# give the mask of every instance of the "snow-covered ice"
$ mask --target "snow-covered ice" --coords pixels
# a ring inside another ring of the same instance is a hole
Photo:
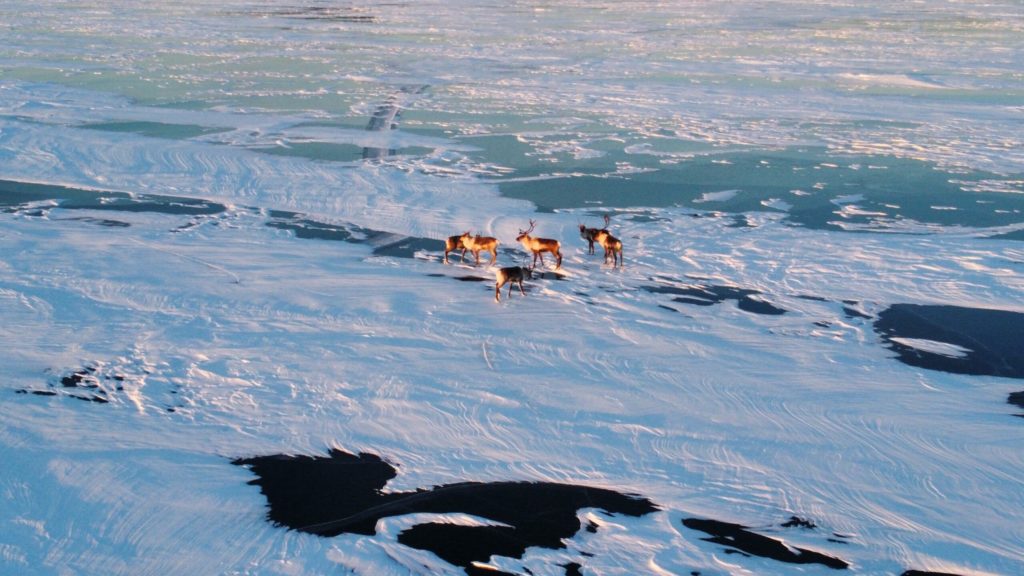
[[[846,3],[456,3],[296,5],[231,0],[217,5],[6,3],[0,13],[0,375],[0,574],[391,574],[502,571],[515,574],[823,574],[845,565],[854,573],[1014,574],[1024,570],[1023,422],[1007,399],[1024,389],[1024,235],[1020,105],[1024,19],[1014,2],[853,5]],[[385,511],[360,511],[374,529],[331,532],[268,521],[271,499],[255,464],[366,462],[378,471]],[[446,534],[507,534],[514,520],[440,499],[480,490],[529,503],[562,493],[580,527],[559,542],[460,566],[416,543],[427,526]],[[495,304],[492,268],[442,263],[443,238],[467,230],[499,238],[499,265],[520,265],[528,259],[513,239],[533,219],[539,234],[563,242],[563,271],[546,270]],[[625,267],[614,269],[588,253],[577,226],[596,226],[605,214],[624,247]],[[627,514],[631,497],[657,507]],[[404,513],[387,494],[415,498]],[[591,489],[591,507],[573,500]]]

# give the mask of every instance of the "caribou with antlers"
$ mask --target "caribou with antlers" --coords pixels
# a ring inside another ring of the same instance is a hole
[[[550,252],[556,259],[556,269],[561,268],[562,259],[562,255],[560,251],[560,243],[558,240],[543,238],[538,238],[528,235],[535,229],[535,223],[531,218],[529,230],[520,230],[516,240],[522,244],[524,248],[533,253],[533,267],[536,267],[536,262],[539,257],[542,266],[544,265],[543,252]]]

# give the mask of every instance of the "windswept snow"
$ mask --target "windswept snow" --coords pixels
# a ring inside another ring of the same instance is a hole
[[[73,4],[45,1],[0,5],[0,439],[0,573],[39,574],[513,574],[898,574],[911,570],[974,575],[1024,573],[1024,457],[1020,449],[1024,326],[1024,160],[1020,126],[1024,20],[1016,2],[887,4],[815,3],[483,3],[470,1],[285,7],[256,2]],[[514,238],[532,219],[538,235],[562,241],[563,268],[537,270],[525,291],[494,303],[494,268],[441,261],[445,237],[467,231],[499,238],[498,265],[522,265],[529,259]],[[321,518],[333,489],[304,490],[319,472],[273,475],[293,463],[370,465],[358,472],[332,470],[332,482],[367,480],[349,518]],[[597,225],[604,218],[625,247],[623,268],[588,253],[578,227]],[[542,511],[495,505],[531,496],[565,496]],[[515,528],[556,513],[557,527],[519,539]]]

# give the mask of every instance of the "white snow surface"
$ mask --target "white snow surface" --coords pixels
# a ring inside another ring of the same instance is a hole
[[[537,480],[580,483],[644,494],[665,510],[637,520],[616,519],[586,542],[598,555],[585,563],[606,573],[630,573],[647,564],[678,574],[693,568],[721,573],[787,573],[792,567],[766,560],[726,557],[678,524],[691,514],[768,527],[794,515],[813,518],[822,530],[850,536],[847,546],[824,542],[819,534],[785,533],[786,541],[834,554],[868,574],[912,566],[968,573],[1012,573],[1021,563],[1019,426],[1003,400],[1019,383],[925,371],[896,363],[865,321],[846,319],[836,301],[866,296],[867,307],[907,300],[1013,309],[1024,283],[1006,263],[1022,256],[1019,246],[985,240],[799,233],[768,220],[754,230],[726,227],[726,219],[667,214],[664,222],[620,225],[630,248],[624,269],[612,270],[574,245],[567,252],[568,281],[537,280],[495,305],[491,285],[427,276],[483,273],[467,266],[440,264],[437,252],[410,259],[371,257],[366,246],[298,239],[261,225],[260,213],[240,210],[205,219],[186,232],[172,232],[188,217],[117,213],[130,228],[102,228],[55,208],[47,218],[4,216],[0,286],[5,389],[30,388],[84,366],[127,377],[108,405],[8,393],[1,400],[6,567],[44,573],[61,566],[80,573],[231,572],[324,574],[346,566],[364,574],[417,572],[420,558],[395,563],[394,538],[342,537],[328,540],[271,527],[263,519],[265,503],[246,470],[227,463],[233,457],[274,453],[321,454],[329,447],[380,454],[400,467],[391,489],[405,490],[461,481]],[[636,289],[670,276],[689,283],[692,277],[757,288],[766,299],[790,311],[784,316],[749,315],[727,302],[709,308],[673,306],[667,297]],[[569,553],[538,552],[531,562],[563,558]]]
[[[223,201],[229,210],[208,216],[51,208],[0,215],[0,574],[460,574],[438,557],[397,544],[396,534],[419,518],[386,518],[373,536],[323,538],[271,525],[252,472],[229,461],[264,454],[324,454],[329,448],[376,453],[399,468],[390,490],[410,490],[463,481],[550,481],[597,486],[649,497],[662,511],[639,518],[610,517],[585,509],[580,516],[601,525],[563,550],[531,549],[523,560],[492,558],[498,569],[560,575],[566,562],[582,562],[585,574],[826,574],[832,569],[730,554],[680,523],[690,516],[740,523],[788,543],[843,558],[857,574],[895,574],[911,569],[970,574],[1024,573],[1024,427],[1005,400],[1021,380],[948,374],[896,362],[867,319],[844,314],[843,301],[855,301],[869,316],[901,301],[1024,311],[1024,247],[965,227],[886,234],[810,230],[784,224],[786,202],[775,199],[737,228],[729,215],[668,208],[611,211],[613,227],[625,246],[625,267],[615,270],[587,253],[575,227],[591,215],[580,209],[537,214],[530,203],[501,197],[488,177],[503,167],[467,163],[460,144],[444,137],[316,125],[329,102],[362,119],[398,85],[429,83],[437,96],[409,104],[461,134],[520,130],[494,118],[546,110],[550,126],[596,123],[655,135],[668,124],[714,149],[823,141],[836,149],[887,153],[1009,173],[1021,171],[1020,104],[980,105],[971,92],[1020,90],[1020,43],[974,53],[986,35],[1013,39],[1024,27],[1013,1],[978,9],[928,0],[930,20],[897,3],[879,26],[855,24],[863,13],[847,2],[787,3],[746,14],[761,3],[514,3],[506,11],[476,2],[407,4],[400,12],[357,1],[351,10],[382,15],[385,31],[328,20],[287,24],[312,28],[313,40],[279,25],[274,3],[226,2],[197,16],[191,2],[159,7],[129,1],[114,19],[105,4],[10,3],[0,8],[11,43],[0,55],[0,179]],[[452,280],[490,270],[440,262],[443,237],[469,229],[497,237],[508,248],[528,219],[564,245],[566,280],[536,279],[495,304],[492,284]],[[413,258],[374,256],[369,245],[304,239],[265,225],[272,209],[439,242]],[[362,146],[430,148],[425,158],[341,163],[267,154],[254,149],[280,138]],[[729,301],[706,307],[683,304],[643,286],[705,284],[752,288],[786,315],[752,315]],[[110,403],[28,394],[88,366],[104,381]],[[93,122],[154,121],[224,130],[178,140],[81,128]],[[301,45],[309,86],[275,82],[268,50]],[[933,76],[855,66],[899,59],[871,52],[878,41],[936,64]],[[810,20],[843,14],[784,54],[779,19]],[[860,95],[905,96],[886,109],[914,126],[886,129]],[[166,102],[236,96],[249,89],[253,104],[194,109]],[[808,101],[788,103],[760,83],[799,83]],[[957,356],[968,352],[949,343],[903,339],[921,349]],[[853,104],[834,116],[834,93],[815,88],[834,79]],[[840,218],[862,213],[853,194],[836,201]],[[812,519],[816,530],[778,529],[791,516]],[[718,99],[698,102],[693,86],[719,85]],[[339,62],[330,55],[344,33],[356,34]],[[800,74],[817,45],[821,76]],[[913,104],[920,91],[946,99],[947,106]],[[729,189],[704,195],[711,208],[737,193]],[[950,26],[958,26],[953,47],[935,40]],[[754,50],[742,41],[752,34],[773,52]],[[728,69],[733,87],[720,85],[715,65]],[[643,54],[662,65],[631,68]],[[675,29],[705,35],[640,34]],[[99,219],[119,220],[128,227],[97,226]],[[848,40],[862,51],[844,57]],[[481,522],[450,514],[451,523]]]

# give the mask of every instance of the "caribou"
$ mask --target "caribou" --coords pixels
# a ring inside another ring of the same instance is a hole
[[[532,252],[533,256],[533,267],[536,267],[536,262],[539,257],[542,266],[544,265],[543,252],[549,252],[556,258],[556,269],[561,268],[562,256],[560,249],[560,243],[558,240],[543,238],[538,238],[530,236],[535,227],[535,222],[530,219],[530,227],[526,230],[520,230],[516,241],[521,243],[526,250]]]
[[[605,232],[601,237],[599,241],[605,251],[605,263],[607,264],[610,257],[614,268],[615,266],[622,267],[622,242],[609,233]]]
[[[488,266],[493,266],[496,261],[497,247],[500,243],[496,238],[477,235],[471,238],[468,233],[462,236],[463,255],[467,249],[474,255],[475,265],[480,265],[480,251],[489,252],[491,256]]]
[[[518,284],[521,293],[525,296],[525,291],[523,287],[523,283],[524,279],[532,279],[532,269],[518,266],[506,267],[501,268],[496,272],[495,293],[495,298],[496,302],[500,302],[500,288],[507,283],[509,284],[508,297],[511,297],[513,285]]]
[[[605,224],[605,228],[591,228],[581,223],[579,224],[580,234],[582,238],[588,242],[588,254],[595,254],[595,250],[594,245],[596,241],[599,245],[601,242],[601,237],[608,234],[608,229],[610,218],[607,214],[604,216]]]
[[[448,257],[449,253],[458,249],[463,246],[463,238],[468,237],[470,233],[469,230],[463,234],[448,237],[445,242],[445,248],[443,262],[447,265],[449,262]],[[462,255],[462,260],[464,263],[465,248],[463,248]]]

